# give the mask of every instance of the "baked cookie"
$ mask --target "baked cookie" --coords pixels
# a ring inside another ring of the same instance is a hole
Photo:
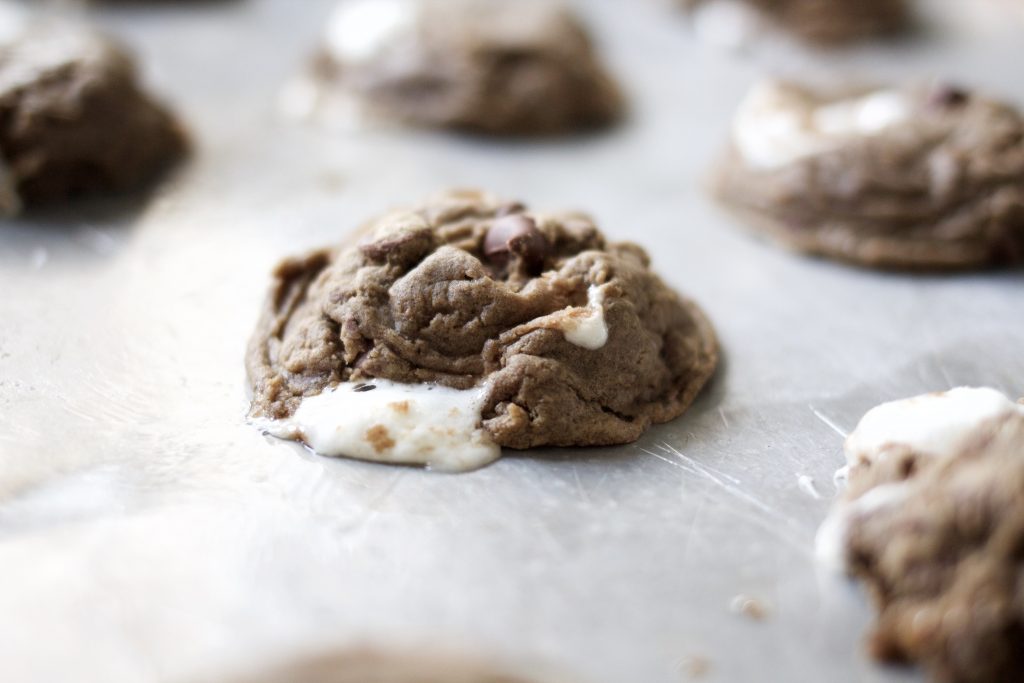
[[[301,440],[320,453],[394,462],[427,464],[441,469],[468,469],[499,457],[501,447],[618,445],[636,440],[651,424],[671,420],[683,412],[715,370],[718,348],[711,325],[696,305],[672,292],[651,270],[646,252],[631,243],[608,243],[589,218],[577,213],[539,213],[479,192],[465,191],[440,195],[412,209],[389,213],[367,224],[349,243],[279,264],[269,300],[248,351],[247,366],[254,394],[251,413],[268,432]]]
[[[920,662],[937,680],[961,683],[996,683],[1021,679],[1024,667],[1024,404],[1015,404],[995,390],[962,388],[882,405],[868,412],[846,443],[850,487],[819,532],[818,550],[824,560],[841,565],[869,585],[880,615],[869,644],[874,657],[890,662]]]
[[[698,29],[722,32],[755,31],[763,24],[778,28],[807,43],[819,46],[836,46],[890,35],[906,29],[911,20],[907,0],[680,0],[692,15]]]
[[[559,3],[546,0],[522,0],[512,3],[501,0],[353,0],[341,3],[331,19],[310,79],[292,88],[286,101],[297,115],[325,110],[339,115],[359,109],[364,117],[392,119],[414,124],[494,135],[555,135],[591,129],[611,124],[622,112],[623,102],[619,89],[598,60],[588,34],[576,16]]]
[[[1024,261],[1024,119],[1012,107],[963,90],[947,87],[872,90],[827,94],[790,83],[768,82],[756,86],[740,107],[733,123],[731,145],[719,166],[713,186],[717,197],[753,228],[794,249],[867,266],[898,269],[966,269]]]
[[[353,650],[299,659],[290,663],[228,680],[238,683],[528,683],[526,679],[481,662],[459,658],[440,656],[434,653],[428,655],[403,653],[380,652],[373,650]],[[227,683],[221,676],[215,683]]]
[[[66,25],[38,25],[27,28],[16,40],[0,47],[0,168],[2,208],[10,214],[20,206],[53,203],[88,194],[128,191],[142,186],[186,150],[186,136],[174,118],[140,89],[133,62],[121,47],[91,31]]]

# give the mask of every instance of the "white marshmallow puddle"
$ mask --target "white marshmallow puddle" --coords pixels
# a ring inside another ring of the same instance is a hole
[[[560,325],[566,340],[575,345],[590,350],[596,350],[601,348],[607,343],[609,335],[607,324],[604,314],[604,306],[605,296],[603,287],[591,285],[588,290],[588,306],[565,318]]]
[[[279,421],[261,421],[257,425],[271,435],[281,438],[301,440],[317,453],[327,456],[344,456],[378,462],[423,465],[443,471],[466,471],[486,465],[500,457],[500,448],[481,427],[481,410],[487,387],[462,390],[427,384],[403,384],[380,379],[365,382],[345,382],[316,396],[304,398],[291,419]]]
[[[933,393],[879,405],[868,412],[847,439],[844,448],[848,464],[845,471],[860,464],[883,460],[894,449],[911,448],[917,455],[942,459],[955,457],[978,434],[981,427],[989,422],[1014,413],[1024,415],[1024,405],[1015,403],[995,389],[962,387],[943,392]],[[910,493],[910,481],[881,484],[856,499],[836,505],[819,528],[816,538],[816,555],[821,563],[837,571],[844,569],[846,540],[850,526],[857,518],[889,506],[901,504]]]
[[[339,5],[328,21],[325,39],[326,48],[332,57],[341,62],[352,62],[367,61],[376,57],[389,45],[412,33],[418,18],[418,0],[353,0]]]
[[[860,97],[837,101],[817,107],[809,106],[803,94],[795,89],[776,82],[769,81],[757,85],[740,105],[733,123],[733,142],[746,163],[752,167],[768,169],[781,167],[807,157],[833,150],[855,138],[875,135],[894,125],[910,120],[913,114],[913,102],[905,93],[892,90],[880,90]]]

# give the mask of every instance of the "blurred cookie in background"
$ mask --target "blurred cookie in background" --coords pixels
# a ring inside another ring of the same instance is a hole
[[[132,57],[120,44],[87,28],[61,23],[39,23],[22,27],[6,43],[0,44],[0,210],[10,215],[23,207],[56,203],[87,195],[124,192],[140,189],[185,153],[188,141],[179,121],[141,87]]]
[[[911,22],[911,13],[907,0],[679,0],[691,15],[696,32],[709,42],[728,48],[742,48],[746,42],[772,30],[784,32],[805,43],[821,47],[835,47],[895,34],[907,29]]]
[[[238,683],[541,683],[552,680],[546,677],[542,681],[505,672],[504,668],[473,659],[437,654],[402,653],[366,648],[355,649],[297,658],[293,661],[269,667],[259,672],[246,673],[234,678],[200,679],[194,683],[224,683],[229,680]],[[566,683],[567,678],[559,677],[560,683]]]
[[[713,189],[719,200],[754,230],[796,250],[866,266],[893,269],[964,269],[1024,262],[1024,118],[1011,106],[963,89],[942,85],[923,87],[864,88],[827,91],[787,82],[769,81],[758,84],[745,99],[734,118],[730,145],[716,172]]]
[[[324,39],[309,73],[288,88],[283,100],[286,111],[296,117],[311,117],[346,126],[375,118],[497,136],[548,136],[589,130],[610,125],[623,115],[624,103],[620,90],[599,59],[588,32],[575,14],[558,2],[527,0],[512,3],[499,0],[350,0],[339,5],[329,21]]]

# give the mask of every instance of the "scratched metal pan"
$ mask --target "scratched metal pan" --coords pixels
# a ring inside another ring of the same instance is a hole
[[[1024,60],[1024,44],[1014,31],[938,30],[928,39],[828,56],[769,46],[745,57],[725,55],[697,42],[674,11],[659,2],[600,0],[579,3],[633,103],[629,122],[605,135],[562,142],[509,144],[397,129],[352,133],[295,125],[277,116],[277,93],[304,61],[331,5],[327,0],[239,0],[208,5],[107,6],[90,14],[140,52],[148,79],[186,119],[196,135],[196,156],[149,198],[133,203],[95,204],[5,223],[0,230],[0,678],[9,681],[223,681],[235,670],[279,663],[293,656],[355,646],[443,649],[588,683],[672,683],[698,672],[708,681],[905,681],[918,674],[876,668],[860,648],[871,614],[857,587],[815,569],[813,535],[835,494],[831,475],[842,464],[841,437],[869,407],[882,401],[960,384],[991,385],[1012,394],[1024,394],[1024,278],[1018,271],[941,277],[873,273],[795,256],[750,238],[705,199],[700,183],[727,131],[729,115],[748,86],[765,72],[886,79],[948,76],[1024,103],[1024,84],[1011,66]],[[671,284],[703,303],[720,332],[726,359],[713,384],[683,418],[651,430],[639,443],[618,448],[514,453],[475,473],[452,475],[311,456],[295,446],[268,440],[243,423],[246,395],[241,357],[276,259],[336,240],[368,216],[448,186],[481,186],[544,208],[586,208],[612,237],[640,241]],[[730,609],[737,595],[755,601],[761,620]]]

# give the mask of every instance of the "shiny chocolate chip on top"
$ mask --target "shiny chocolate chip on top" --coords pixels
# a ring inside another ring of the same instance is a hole
[[[542,267],[548,252],[547,240],[537,227],[533,219],[523,214],[516,213],[497,218],[485,235],[483,250],[485,257],[495,264],[504,265],[513,257],[519,257],[526,266],[532,270]]]

